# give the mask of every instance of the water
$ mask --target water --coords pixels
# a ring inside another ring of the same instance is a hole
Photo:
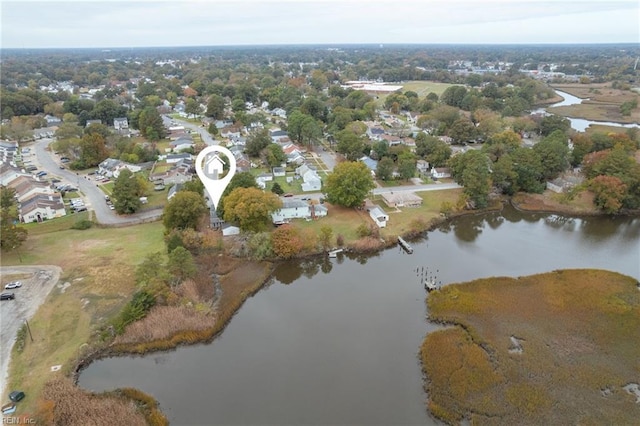
[[[412,243],[415,253],[409,256],[396,247],[373,256],[358,256],[285,263],[276,270],[271,284],[246,302],[220,337],[211,344],[183,347],[174,351],[139,357],[123,357],[97,361],[80,375],[79,385],[97,391],[129,386],[138,388],[155,396],[173,424],[433,424],[426,411],[421,368],[418,359],[419,348],[426,333],[437,327],[426,322],[425,293],[415,268],[429,268],[444,284],[497,275],[519,276],[565,268],[601,268],[620,272],[640,279],[640,219],[614,218],[568,218],[556,215],[526,214],[507,208],[504,212],[460,218],[428,234],[424,240]]]
[[[626,123],[626,124],[614,122],[602,121],[594,121],[578,118],[566,117],[571,123],[571,127],[577,131],[584,132],[591,125],[602,125],[615,127],[632,128],[640,128],[640,125],[636,123]],[[550,106],[549,108],[560,106],[568,106],[582,103],[583,99],[579,98],[568,93],[557,90],[555,90],[556,94],[563,97],[563,100]],[[548,114],[545,108],[541,108],[532,112],[532,114]]]

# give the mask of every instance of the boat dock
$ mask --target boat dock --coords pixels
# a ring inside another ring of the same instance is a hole
[[[342,248],[339,249],[336,249],[328,252],[328,256],[331,258],[336,258],[338,253],[344,252]]]
[[[398,242],[399,244],[407,253],[411,254],[413,253],[413,249],[402,237],[398,237]]]
[[[432,280],[429,280],[425,282],[424,287],[428,292],[430,292],[437,289],[438,288],[436,282]]]

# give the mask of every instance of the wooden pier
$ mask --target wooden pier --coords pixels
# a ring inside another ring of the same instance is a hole
[[[399,244],[407,253],[411,254],[413,253],[413,249],[402,237],[398,237],[398,242]]]
[[[331,258],[336,258],[338,253],[342,252],[343,250],[341,247],[340,249],[336,249],[328,252],[328,256]]]

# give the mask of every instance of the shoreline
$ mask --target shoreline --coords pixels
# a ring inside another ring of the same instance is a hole
[[[148,342],[140,342],[123,344],[115,346],[97,347],[73,364],[71,376],[73,382],[77,387],[80,374],[95,361],[106,358],[120,356],[143,356],[151,353],[175,350],[181,346],[212,342],[219,337],[247,299],[263,289],[271,280],[277,263],[284,260],[258,262],[270,265],[267,274],[252,282],[250,291],[244,292],[242,297],[229,315],[219,319],[214,327],[200,332],[205,336],[196,340],[180,338],[180,334],[190,331],[185,330],[167,339]],[[512,197],[502,197],[495,200],[490,207],[479,211],[473,210],[463,210],[446,216],[441,216],[430,221],[425,229],[418,232],[409,232],[402,236],[410,241],[419,238],[444,223],[462,216],[483,214],[502,210],[507,202],[520,211],[534,213],[572,215],[577,217],[584,216],[599,216],[605,214],[597,211],[586,213],[570,206],[565,209],[555,208],[527,208]],[[397,239],[387,238],[380,246],[373,250],[356,250],[350,247],[346,250],[357,253],[375,253],[397,245]],[[295,258],[300,259],[313,257],[326,256],[327,252],[323,251]],[[248,259],[237,259],[243,261]]]

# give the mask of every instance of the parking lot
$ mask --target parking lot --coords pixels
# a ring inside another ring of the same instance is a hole
[[[11,349],[15,341],[16,335],[19,329],[26,321],[33,316],[59,279],[61,272],[60,267],[49,265],[37,265],[33,266],[23,266],[1,267],[0,271],[2,278],[2,292],[11,292],[15,294],[15,300],[0,300],[0,395],[5,393]],[[14,280],[22,281],[22,287],[5,291],[4,286]]]

